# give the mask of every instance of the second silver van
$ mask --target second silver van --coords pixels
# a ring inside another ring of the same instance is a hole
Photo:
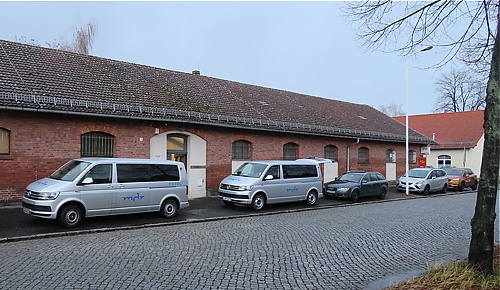
[[[57,219],[60,224],[65,227],[76,227],[86,217],[158,211],[165,217],[174,217],[178,210],[189,206],[187,191],[187,178],[185,166],[180,162],[161,160],[117,158],[79,158],[68,162],[48,177],[34,182],[27,186],[22,202],[23,211],[27,214],[46,219]]]
[[[299,201],[304,201],[309,205],[314,205],[319,195],[322,194],[322,177],[319,163],[313,160],[307,160],[285,161],[257,161],[245,162],[231,175],[222,180],[219,187],[219,197],[226,205],[230,206],[236,203],[241,204],[251,205],[254,210],[261,210],[265,204]]]

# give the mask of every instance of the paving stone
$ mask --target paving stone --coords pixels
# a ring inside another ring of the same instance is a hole
[[[470,239],[470,220],[473,216],[476,193],[468,193],[376,203],[331,208],[180,224],[173,224],[157,227],[18,241],[0,244],[0,289],[231,289],[369,289],[375,285],[382,288],[407,273],[424,272],[430,265],[466,258]]]

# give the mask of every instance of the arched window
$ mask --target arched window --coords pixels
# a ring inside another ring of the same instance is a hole
[[[81,135],[81,157],[113,157],[114,151],[114,136],[103,132],[90,132]]]
[[[397,162],[396,161],[396,152],[394,150],[390,149],[386,151],[386,162],[391,163]]]
[[[417,158],[416,151],[412,150],[409,150],[409,163],[415,163],[417,162]]]
[[[438,164],[438,168],[447,168],[451,167],[451,163],[452,159],[451,156],[447,155],[439,155],[437,158]]]
[[[245,140],[237,140],[232,143],[232,159],[250,159],[250,153],[251,143]]]
[[[365,147],[362,147],[358,149],[358,163],[369,163],[369,149]]]
[[[0,128],[0,154],[10,154],[10,131],[6,129],[2,128]]]
[[[293,160],[297,159],[297,157],[298,145],[294,143],[288,143],[283,145],[283,160]]]
[[[324,157],[325,159],[329,159],[333,161],[337,161],[338,159],[338,149],[336,146],[332,145],[328,145],[324,147]]]

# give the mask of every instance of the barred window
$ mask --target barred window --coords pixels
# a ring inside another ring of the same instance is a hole
[[[237,140],[232,143],[232,158],[235,159],[250,159],[250,153],[251,143],[245,140]]]
[[[325,159],[329,159],[333,161],[337,161],[338,159],[338,148],[335,146],[332,145],[328,145],[324,147],[324,157]]]
[[[114,136],[103,132],[90,132],[81,135],[81,157],[113,157],[114,149]]]
[[[297,159],[297,153],[298,145],[294,143],[288,143],[283,145],[283,160],[293,160]]]
[[[369,163],[369,149],[365,147],[362,147],[358,149],[358,163]]]
[[[2,128],[0,128],[0,154],[10,154],[10,131],[6,129]]]
[[[394,150],[390,149],[386,151],[386,162],[396,162],[396,152]]]

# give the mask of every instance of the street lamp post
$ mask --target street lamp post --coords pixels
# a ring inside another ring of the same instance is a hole
[[[406,195],[409,195],[409,115],[408,117],[409,111],[409,87],[408,82],[409,84],[408,67],[408,61],[406,58],[406,108],[405,125],[405,129],[406,137],[405,135],[406,155],[405,173],[406,178],[405,183],[405,189]],[[434,46],[428,46],[420,50],[420,52],[430,51],[433,47]]]

